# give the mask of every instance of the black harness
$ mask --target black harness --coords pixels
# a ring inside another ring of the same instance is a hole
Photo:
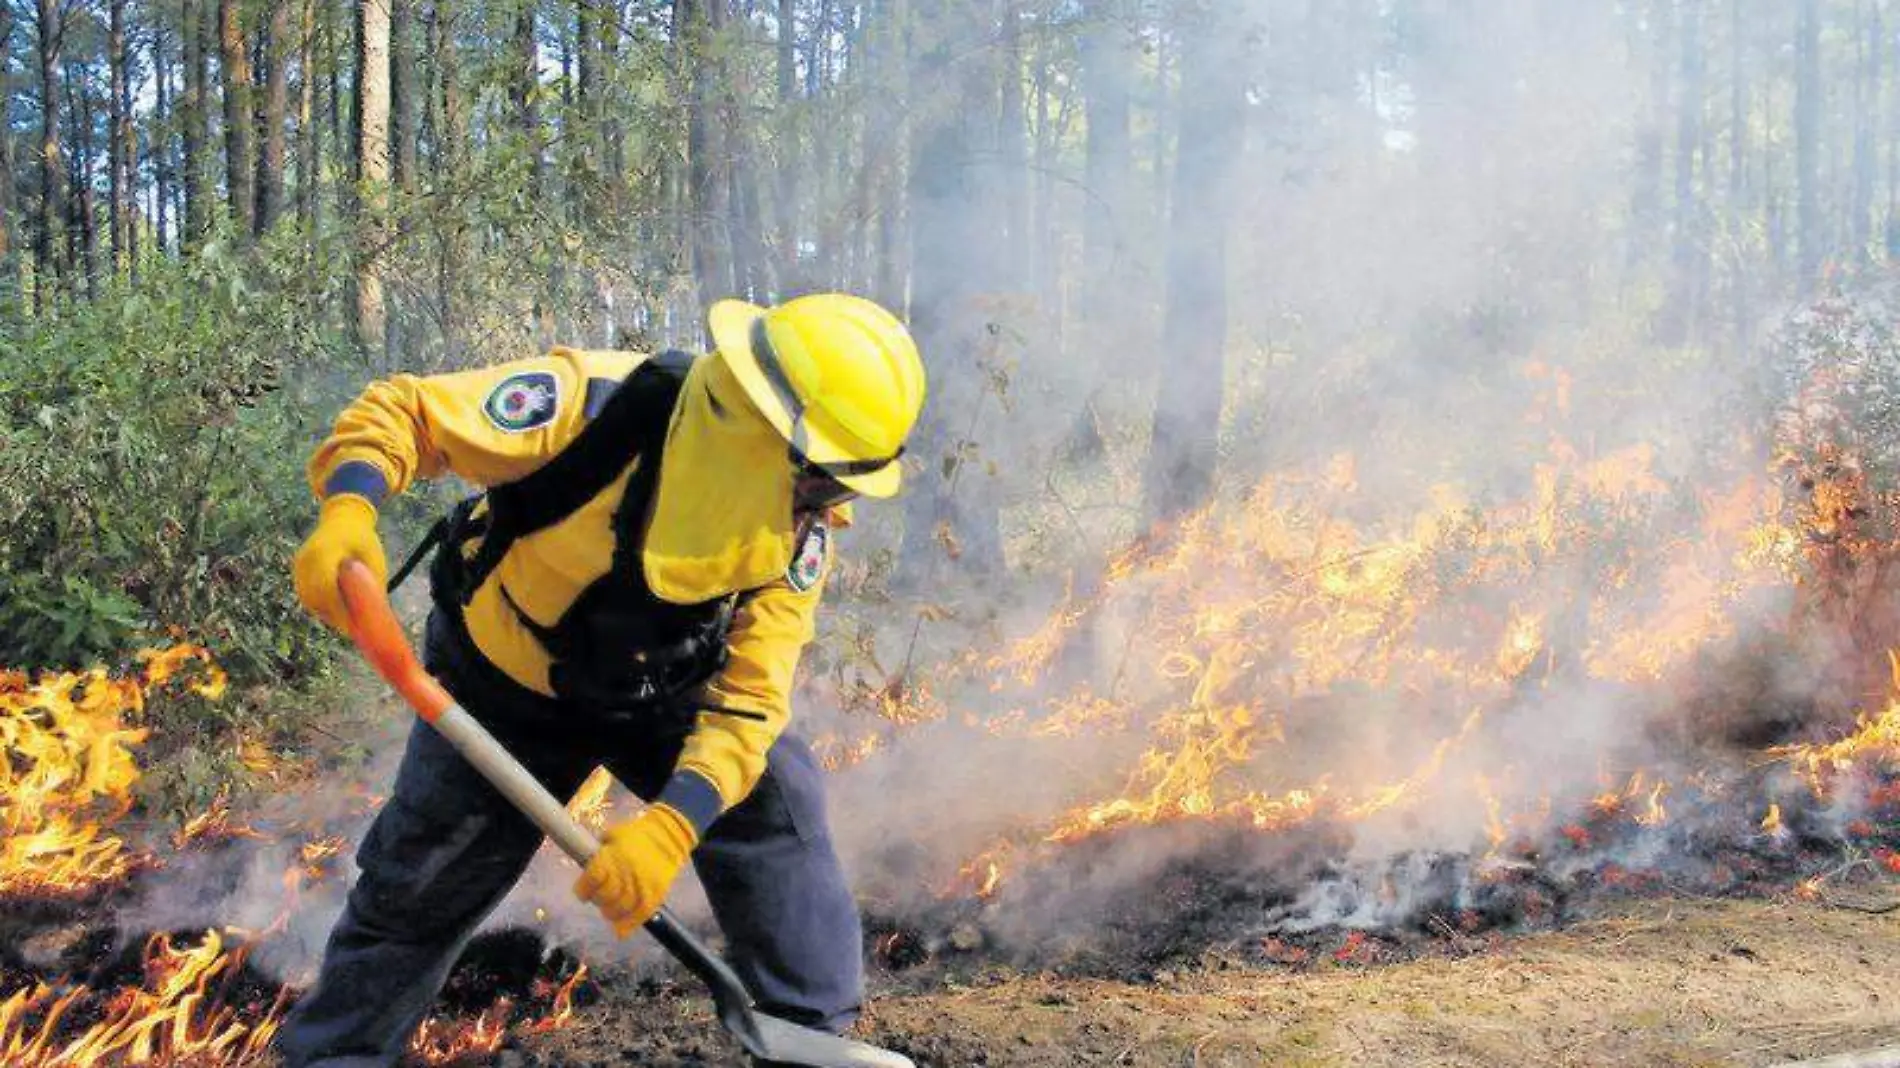
[[[594,714],[615,718],[656,717],[677,728],[694,714],[686,700],[727,663],[727,636],[738,595],[682,606],[661,600],[648,586],[641,560],[645,519],[655,490],[671,415],[694,356],[670,351],[645,362],[615,388],[597,414],[568,446],[535,472],[459,503],[436,527],[391,584],[399,583],[429,547],[441,543],[430,572],[434,604],[466,635],[465,608],[517,541],[561,522],[595,497],[638,460],[612,521],[614,552],[609,571],[585,589],[552,626],[539,623],[522,610],[504,583],[498,588],[503,600],[551,657],[550,684],[557,698]]]

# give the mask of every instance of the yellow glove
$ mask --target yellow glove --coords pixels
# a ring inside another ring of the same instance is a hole
[[[386,581],[387,565],[383,547],[375,529],[377,511],[365,497],[352,493],[343,493],[326,499],[321,506],[319,522],[295,556],[293,570],[296,590],[302,604],[314,615],[338,631],[348,634],[348,614],[338,588],[338,574],[343,563],[354,558],[367,565],[380,583]]]
[[[698,840],[697,832],[687,818],[667,803],[654,803],[633,818],[610,829],[599,852],[592,858],[573,889],[578,898],[594,903],[622,939],[627,937],[659,911],[669,890]]]

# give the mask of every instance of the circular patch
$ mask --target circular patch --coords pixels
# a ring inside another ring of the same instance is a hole
[[[829,528],[823,521],[813,520],[801,541],[786,572],[787,583],[795,590],[801,592],[810,590],[823,578],[829,555]]]
[[[524,432],[547,424],[552,420],[558,408],[559,380],[550,372],[525,372],[510,376],[495,387],[484,403],[484,413],[497,428],[510,433]]]

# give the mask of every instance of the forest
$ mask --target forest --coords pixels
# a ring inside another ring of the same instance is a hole
[[[289,517],[280,508],[220,521],[171,491],[218,486],[232,456],[272,483],[308,436],[283,433],[366,374],[463,366],[571,345],[638,348],[698,344],[701,307],[724,294],[768,300],[845,289],[905,311],[936,373],[927,447],[902,518],[904,572],[935,565],[931,546],[956,545],[954,574],[994,575],[1006,560],[1002,519],[1056,459],[1087,480],[1107,438],[1146,456],[1093,512],[1127,535],[1203,504],[1260,406],[1234,380],[1272,393],[1276,354],[1357,365],[1367,352],[1455,329],[1494,349],[1608,308],[1656,345],[1749,353],[1788,303],[1883,266],[1900,242],[1900,27],[1885,3],[1759,0],[1480,5],[1414,0],[933,4],[816,2],[245,4],[51,1],[0,6],[0,297],[6,341],[8,630],[120,634],[117,621],[185,623],[212,609],[178,582],[262,586],[252,545]],[[167,457],[102,530],[96,475],[146,460],[142,448]],[[138,576],[143,540],[169,523],[191,534],[192,567]],[[1430,266],[1388,255],[1395,231],[1417,227],[1403,256],[1424,257],[1440,212],[1438,293],[1403,290]],[[128,397],[58,400],[113,370],[144,380]],[[11,638],[11,657],[55,662],[110,646],[62,648]],[[1036,431],[1006,432],[1009,390],[1031,394]],[[180,430],[230,422],[211,442]],[[81,562],[79,545],[125,546]],[[110,426],[118,440],[67,447]]]
[[[860,503],[800,670],[795,723],[824,764],[840,848],[864,910],[874,1009],[860,1033],[926,1064],[1523,1063],[1772,1063],[1900,1043],[1895,1007],[1862,999],[1900,870],[1900,5],[1871,0],[0,0],[0,718],[1,935],[0,1044],[38,1066],[122,1061],[58,1061],[56,990],[135,991],[141,941],[223,925],[244,948],[202,958],[219,997],[187,1007],[148,982],[139,1011],[196,1020],[206,1064],[268,1064],[269,1027],[301,984],[348,884],[346,857],[393,765],[402,710],[295,599],[289,561],[318,515],[304,467],[341,407],[374,379],[490,366],[554,348],[706,351],[708,306],[841,291],[875,299],[910,326],[930,377],[900,499]],[[408,1063],[729,1064],[691,980],[604,936],[548,856],[496,921],[536,933],[524,979],[439,1004]],[[463,490],[431,483],[388,503],[381,528],[394,563]],[[1569,1003],[1504,983],[1512,954],[1570,976]],[[600,780],[575,809],[624,803]],[[1707,1000],[1638,992],[1709,982]],[[395,597],[419,621],[422,580]]]

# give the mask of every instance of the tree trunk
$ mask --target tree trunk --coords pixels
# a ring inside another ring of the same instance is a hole
[[[436,84],[432,109],[439,111],[432,164],[439,186],[452,182],[462,169],[467,133],[456,32],[459,7],[451,0],[434,0],[431,10],[432,55],[436,65]],[[458,301],[458,272],[467,254],[466,222],[451,214],[436,231],[436,308],[444,354],[452,359],[460,354],[464,343]]]
[[[1049,43],[1044,39],[1031,63],[1033,90],[1033,191],[1027,229],[1031,246],[1030,286],[1047,327],[1053,352],[1066,352],[1065,317],[1066,305],[1061,292],[1061,256],[1063,220],[1056,189],[1057,165],[1056,146],[1062,135],[1058,125],[1066,128],[1072,94],[1064,90],[1059,112],[1052,112],[1053,98]]]
[[[391,137],[395,187],[405,190],[411,189],[417,180],[418,106],[422,96],[418,82],[416,50],[413,38],[414,33],[413,0],[390,0],[391,32]]]
[[[1103,441],[1097,403],[1106,388],[1131,374],[1142,374],[1147,369],[1131,365],[1130,355],[1141,347],[1129,344],[1130,330],[1146,327],[1137,315],[1131,282],[1132,226],[1138,208],[1134,194],[1131,89],[1134,80],[1137,38],[1130,0],[1092,0],[1084,10],[1079,77],[1085,121],[1084,193],[1082,200],[1082,253],[1078,326],[1079,360],[1089,371],[1063,450],[1071,459],[1098,457]],[[1052,220],[1042,220],[1037,229],[1050,232]],[[1038,140],[1053,142],[1053,136],[1045,133]],[[1057,265],[1046,268],[1057,277]]]
[[[389,144],[390,90],[390,0],[362,0],[357,6],[359,49],[357,117],[359,232],[355,326],[358,344],[368,353],[381,354],[387,325],[379,262],[384,242],[388,184],[390,177]]]
[[[1665,334],[1674,345],[1693,337],[1702,319],[1701,297],[1706,273],[1706,237],[1701,224],[1702,210],[1696,178],[1697,159],[1703,140],[1706,83],[1705,43],[1702,34],[1703,0],[1679,0],[1680,98],[1678,102],[1674,179],[1673,290],[1669,313],[1671,324]]]
[[[1798,289],[1804,295],[1811,292],[1820,275],[1824,257],[1822,226],[1820,215],[1820,176],[1819,172],[1822,98],[1820,45],[1821,17],[1819,0],[1799,0],[1796,49],[1797,77],[1794,121],[1796,138],[1797,186]]]
[[[1731,148],[1729,163],[1728,204],[1729,247],[1733,249],[1731,271],[1731,301],[1735,347],[1738,358],[1744,356],[1752,346],[1751,275],[1754,257],[1737,248],[1747,225],[1748,203],[1748,167],[1750,114],[1748,72],[1748,0],[1730,0],[1731,71],[1730,124]]]
[[[1233,213],[1236,165],[1243,147],[1246,60],[1243,28],[1233,17],[1217,15],[1215,4],[1202,0],[1187,11],[1181,65],[1180,120],[1167,265],[1167,292],[1161,351],[1169,354],[1170,370],[1161,376],[1143,488],[1145,519],[1152,527],[1180,517],[1206,503],[1212,491],[1223,404],[1227,318],[1227,229]]]
[[[127,270],[130,264],[129,235],[132,225],[132,214],[128,201],[133,186],[129,179],[131,138],[126,66],[127,59],[124,20],[125,0],[108,0],[108,59],[109,76],[108,129],[109,207],[110,246],[114,273]]]
[[[189,253],[201,243],[209,229],[210,208],[204,163],[205,147],[208,140],[205,89],[208,76],[203,34],[204,6],[210,0],[182,0],[181,35],[184,70],[183,92],[178,103],[178,111],[182,124],[182,141],[180,163],[183,172],[184,228],[180,243],[181,252]]]
[[[1896,12],[1894,28],[1888,32],[1891,53],[1885,65],[1888,71],[1889,95],[1887,129],[1887,214],[1885,230],[1885,246],[1887,259],[1890,264],[1900,262],[1900,133],[1893,129],[1894,124],[1900,123],[1900,12]]]
[[[873,73],[865,166],[876,175],[877,196],[873,295],[887,307],[900,312],[905,306],[907,267],[904,244],[906,235],[905,203],[908,124],[906,119],[909,88],[905,60],[906,29],[909,16],[906,0],[882,0],[876,8],[872,55]]]
[[[267,69],[264,78],[265,96],[262,119],[263,136],[258,171],[257,233],[262,234],[274,225],[283,211],[285,183],[288,94],[287,62],[289,51],[290,3],[280,2],[272,5],[265,31],[264,56]]]
[[[798,176],[802,156],[796,119],[797,73],[796,0],[778,0],[776,35],[777,169],[774,189],[778,222],[776,247],[781,271],[796,277],[799,235]]]
[[[728,193],[730,188],[725,172],[726,157],[719,122],[720,95],[714,57],[715,36],[723,23],[723,0],[675,0],[675,25],[680,26],[682,71],[689,80],[687,149],[693,271],[701,304],[730,295],[737,289],[730,254]]]
[[[1849,231],[1854,262],[1865,265],[1873,261],[1872,237],[1875,189],[1878,169],[1877,131],[1879,127],[1882,80],[1882,63],[1886,46],[1883,33],[1883,20],[1879,0],[1856,0],[1856,46],[1860,54],[1854,93],[1855,134],[1853,168],[1853,193]]]
[[[720,84],[717,122],[723,134],[723,160],[730,184],[729,195],[730,215],[729,236],[736,292],[748,300],[765,301],[776,287],[769,250],[766,246],[757,172],[752,165],[757,137],[754,124],[747,119],[746,104],[753,96],[747,64],[720,62],[715,74]],[[835,259],[839,242],[835,239],[826,242],[827,250]],[[733,32],[744,33],[750,26],[742,22]],[[730,0],[714,0],[715,8]]]
[[[455,32],[458,9],[454,0],[435,0],[434,17],[439,44],[433,51],[436,62],[442,120],[440,126],[436,148],[438,174],[451,174],[460,166],[467,135],[466,109],[462,94],[458,47]]]
[[[1641,33],[1636,35],[1637,47],[1650,49],[1647,65],[1649,71],[1648,112],[1639,129],[1636,150],[1636,172],[1632,193],[1629,262],[1634,265],[1646,261],[1663,227],[1663,177],[1672,67],[1671,44],[1673,29],[1672,0],[1650,0]]]
[[[123,217],[126,269],[131,278],[138,278],[142,214],[139,202],[139,147],[130,74],[134,67],[137,55],[128,34],[122,37],[117,48],[122,76],[118,89],[118,125],[110,134],[119,144],[120,165],[123,173]]]
[[[516,61],[512,83],[512,92],[517,124],[532,162],[532,193],[536,201],[540,201],[545,192],[545,161],[535,91],[538,84],[539,61],[535,25],[535,0],[521,0],[517,13],[514,35]]]
[[[620,94],[615,91],[615,75],[619,68],[621,28],[618,7],[609,7],[607,17],[599,19],[598,55],[605,73],[598,105],[604,168],[616,208],[625,191],[625,155],[623,129],[620,117]]]
[[[237,0],[218,0],[219,36],[220,41],[227,193],[234,223],[241,233],[249,235],[255,228],[255,195],[252,182],[255,170],[253,149],[255,114],[251,102],[251,75],[248,50]]]
[[[1128,305],[1129,228],[1133,209],[1130,87],[1134,76],[1135,39],[1126,0],[1095,0],[1088,9],[1088,22],[1082,42],[1081,79],[1086,122],[1081,313],[1084,351],[1088,359],[1102,361],[1102,374],[1117,374],[1114,339],[1122,336]]]
[[[17,278],[11,267],[14,171],[11,129],[0,123],[0,293],[9,292]],[[14,15],[11,3],[0,3],[0,101],[12,100],[11,69]]]
[[[1150,144],[1149,148],[1150,172],[1153,176],[1153,193],[1152,218],[1159,220],[1167,217],[1172,184],[1165,179],[1176,132],[1174,126],[1178,111],[1171,105],[1170,94],[1174,87],[1170,79],[1174,75],[1175,57],[1171,34],[1161,34],[1155,45],[1155,67]]]
[[[165,32],[155,28],[151,38],[151,50],[155,105],[153,120],[154,135],[150,149],[153,161],[154,187],[154,208],[153,231],[157,253],[162,256],[176,244],[167,243],[176,217],[170,209],[174,194],[173,167],[174,140],[167,131],[178,121],[170,81],[170,67]]]
[[[597,171],[602,88],[598,83],[602,75],[597,49],[600,34],[597,23],[611,16],[595,8],[598,0],[575,0],[574,34],[575,90],[579,115],[578,129],[569,133],[570,151],[577,161],[576,172],[582,174]],[[587,213],[581,189],[577,186],[573,192],[573,204],[577,225],[585,226]]]
[[[317,209],[319,132],[315,120],[317,40],[318,35],[317,6],[320,0],[303,0],[300,18],[299,59],[298,144],[297,188],[299,224],[305,231],[314,233]]]
[[[971,463],[986,411],[995,418],[1001,405],[990,396],[998,333],[990,328],[995,315],[984,299],[994,290],[1005,233],[979,171],[987,138],[994,135],[998,85],[990,43],[993,28],[988,4],[918,5],[917,46],[909,82],[916,91],[911,105],[915,127],[909,185],[912,248],[911,321],[932,373],[933,395],[914,440],[923,468],[908,487],[901,572],[911,588],[932,589],[958,572],[966,576],[1002,576],[1005,565],[995,487],[981,460]]]
[[[998,0],[1001,45],[997,62],[998,106],[994,140],[997,147],[997,165],[990,168],[989,198],[999,208],[1004,232],[1004,246],[996,282],[1003,289],[1020,292],[1028,288],[1030,280],[1025,273],[1033,254],[1028,229],[1028,196],[1031,186],[1028,164],[1027,127],[1023,89],[1024,65],[1021,0]]]
[[[80,268],[83,274],[86,298],[95,300],[98,290],[96,215],[91,177],[97,157],[93,136],[93,100],[84,66],[66,61],[64,79],[68,95],[68,140],[74,150],[67,169],[69,218],[67,262]]]
[[[41,96],[40,191],[40,223],[36,237],[35,297],[37,309],[46,310],[56,302],[62,275],[63,220],[65,214],[63,170],[60,147],[59,81],[61,24],[58,0],[37,0],[37,38]]]
[[[335,168],[347,192],[358,167],[354,136],[346,139],[345,126],[352,132],[357,126],[353,116],[345,123],[345,101],[343,95],[343,55],[345,42],[340,39],[342,32],[336,12],[326,9],[321,15],[325,57],[320,66],[326,73],[327,123],[329,127],[331,151],[338,161]],[[348,46],[354,56],[360,47],[357,30],[360,19],[351,18]],[[350,104],[354,106],[354,90]]]

